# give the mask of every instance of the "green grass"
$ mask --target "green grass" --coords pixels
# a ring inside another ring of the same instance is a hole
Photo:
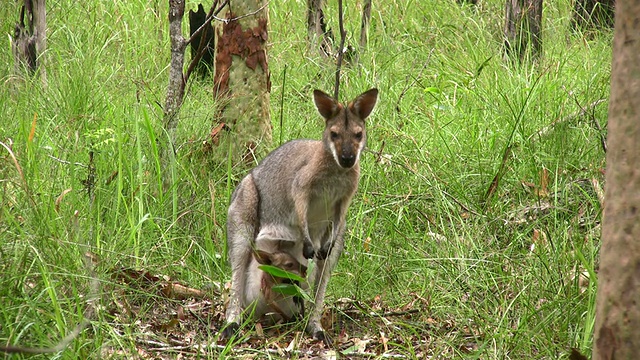
[[[363,156],[360,188],[348,215],[347,246],[329,286],[327,306],[344,297],[371,305],[374,300],[396,310],[421,298],[421,321],[385,328],[395,352],[417,358],[418,352],[409,345],[416,334],[428,333],[428,353],[437,358],[504,359],[516,358],[565,359],[571,346],[590,354],[602,208],[591,180],[603,185],[604,154],[593,118],[606,130],[607,102],[609,90],[612,33],[587,38],[569,31],[570,1],[545,4],[543,30],[544,54],[538,63],[515,65],[502,57],[503,1],[482,1],[478,8],[460,7],[454,1],[385,1],[373,4],[368,48],[360,56],[360,66],[343,66],[341,93],[344,101],[373,86],[380,88],[380,101],[368,124],[368,152]],[[12,56],[6,35],[0,41],[0,81],[0,142],[0,219],[0,343],[49,346],[68,333],[82,318],[89,281],[81,256],[88,249],[99,256],[100,304],[90,327],[67,350],[53,356],[60,359],[122,357],[132,353],[144,329],[135,323],[162,305],[169,309],[179,306],[150,287],[130,290],[112,277],[113,269],[134,268],[165,275],[197,289],[228,281],[230,273],[224,252],[226,211],[231,190],[248,169],[211,160],[214,156],[203,151],[214,112],[211,79],[190,83],[180,116],[175,169],[160,169],[156,142],[165,136],[161,124],[169,61],[167,3],[158,1],[89,1],[81,6],[69,0],[47,2],[48,39],[47,62],[48,86],[12,75]],[[310,98],[315,87],[332,93],[335,64],[306,53],[305,1],[270,3],[269,61],[272,85],[271,101],[274,142],[302,137],[318,138],[323,126]],[[361,3],[345,2],[348,42],[358,44]],[[0,10],[2,33],[11,33],[18,11],[14,2]],[[113,310],[126,292],[133,318],[121,319]],[[159,171],[174,171],[177,186],[164,192]],[[327,13],[332,29],[338,29],[336,3],[329,1]],[[216,338],[215,330],[196,334],[198,342]],[[486,193],[499,171],[502,177],[488,200]],[[92,202],[86,186],[89,175],[95,176]],[[592,281],[581,287],[580,273],[590,271]],[[207,353],[211,359],[230,353],[219,349]],[[352,324],[350,337],[368,330]]]

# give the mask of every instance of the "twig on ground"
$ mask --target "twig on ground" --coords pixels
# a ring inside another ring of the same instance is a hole
[[[600,102],[604,101],[603,99],[597,100],[599,101],[594,102],[588,106],[588,109],[586,109],[580,104],[574,95],[574,100],[577,106],[581,109],[580,113],[580,117],[582,116],[586,116],[588,111],[591,119],[592,120],[600,138],[601,145],[605,154],[607,151],[607,146],[605,137],[603,134],[602,128],[600,124],[595,116],[594,112],[595,106]],[[592,106],[592,104],[596,104]]]
[[[528,141],[536,137],[542,137],[546,135],[556,126],[562,123],[570,122],[577,118],[585,116],[587,111],[592,110],[596,107],[606,101],[608,99],[600,99],[591,103],[585,107],[578,105],[581,109],[581,110],[573,113],[568,116],[563,118],[559,118],[555,120],[550,124],[544,127],[538,131],[529,136]],[[596,122],[596,127],[598,131],[602,131],[600,124]],[[600,137],[604,137],[602,133]],[[607,144],[604,144],[605,149]]]

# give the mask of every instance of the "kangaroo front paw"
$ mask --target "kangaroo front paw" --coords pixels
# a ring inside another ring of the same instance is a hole
[[[331,251],[332,247],[332,242],[326,242],[316,254],[316,258],[319,260],[325,260],[329,255]]]
[[[306,259],[310,259],[314,258],[315,254],[315,250],[311,242],[305,242],[303,246],[303,255]]]
[[[224,340],[228,340],[236,334],[239,330],[239,324],[234,322],[230,323],[228,323],[225,328],[224,327],[220,335],[220,338]]]

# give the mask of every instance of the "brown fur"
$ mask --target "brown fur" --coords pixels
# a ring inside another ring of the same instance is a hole
[[[270,265],[305,278],[306,276],[307,267],[303,265],[294,257],[287,252],[279,251],[271,253],[261,250],[256,250],[253,257],[254,259],[247,275],[247,288],[245,294],[245,308],[255,304],[253,315],[256,319],[270,313],[274,314],[269,318],[274,322],[281,319],[287,321],[297,318],[304,315],[304,308],[301,299],[276,292],[271,289],[278,284],[288,283],[287,279],[275,277],[259,269],[259,265]],[[298,284],[296,285],[306,288],[306,284]]]

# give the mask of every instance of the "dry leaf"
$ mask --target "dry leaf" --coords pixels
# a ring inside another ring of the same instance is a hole
[[[547,169],[543,168],[540,173],[540,188],[538,189],[537,194],[540,197],[547,197],[549,194],[548,188],[549,178],[549,174]]]
[[[180,305],[177,309],[177,318],[182,321],[184,321],[186,318],[185,312],[183,307],[181,306]]]
[[[257,322],[255,325],[255,327],[256,335],[261,338],[264,337],[264,333],[263,328],[261,324],[262,323]]]
[[[72,188],[69,188],[65,190],[56,198],[55,203],[55,211],[58,212],[59,212],[60,205],[62,201],[67,194],[72,191]]]
[[[34,117],[32,123],[28,139],[28,143],[31,144],[35,135],[36,125],[37,117],[37,113],[34,113]]]
[[[540,247],[544,249],[546,248],[548,244],[546,232],[536,229],[533,230],[532,238],[532,242],[530,248],[531,252],[535,251],[536,247]]]
[[[386,338],[385,333],[381,331],[380,334],[380,342],[382,343],[384,350],[385,353],[388,352],[388,347],[387,342],[388,344],[388,339]]]
[[[285,349],[285,350],[287,353],[291,353],[296,347],[297,341],[297,337],[294,337],[292,340]]]
[[[210,137],[213,143],[216,147],[219,143],[220,136],[219,135],[221,131],[228,128],[225,123],[220,123],[214,127],[211,131],[210,133]]]

